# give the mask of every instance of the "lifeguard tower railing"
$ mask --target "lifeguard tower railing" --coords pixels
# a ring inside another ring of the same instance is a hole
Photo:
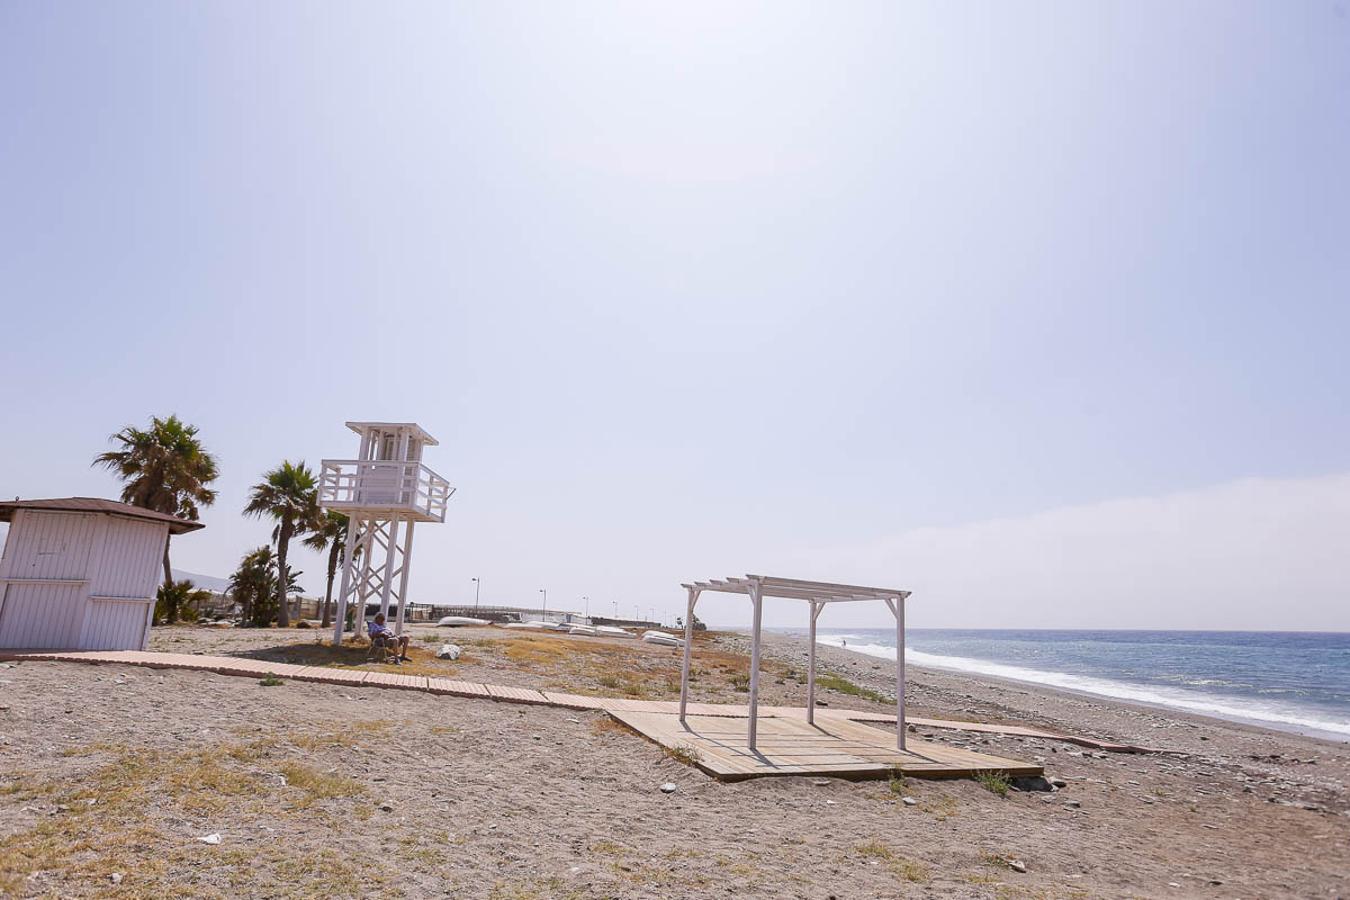
[[[407,521],[444,522],[447,503],[454,490],[445,479],[418,461],[378,460],[322,460],[319,480],[320,506],[382,517],[386,514]]]

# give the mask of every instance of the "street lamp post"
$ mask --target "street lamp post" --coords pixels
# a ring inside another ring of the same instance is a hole
[[[589,596],[583,596],[584,608],[584,615],[589,618]]]
[[[539,591],[543,596],[543,615],[546,621],[547,607],[547,589],[539,589]]]
[[[480,579],[477,576],[471,579],[475,585],[475,609],[477,610],[479,606],[479,593],[481,585]]]

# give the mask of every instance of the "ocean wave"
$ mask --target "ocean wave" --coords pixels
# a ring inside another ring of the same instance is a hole
[[[1350,721],[1331,719],[1299,709],[1260,704],[1235,705],[1224,700],[1185,690],[1130,684],[1097,677],[1032,669],[975,659],[927,653],[907,648],[906,659],[908,663],[1027,682],[1093,694],[1110,698],[1143,703],[1244,722],[1297,730],[1309,730],[1350,740]],[[893,646],[861,642],[849,642],[846,649],[882,659],[895,660],[896,652]],[[819,635],[817,643],[838,647],[843,645],[839,635]]]

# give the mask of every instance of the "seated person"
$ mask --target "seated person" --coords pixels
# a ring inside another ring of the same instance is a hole
[[[408,636],[396,636],[393,631],[386,627],[384,614],[380,613],[376,615],[374,619],[368,626],[368,632],[372,643],[382,642],[388,645],[398,647],[398,659],[408,660],[407,651],[409,640]]]

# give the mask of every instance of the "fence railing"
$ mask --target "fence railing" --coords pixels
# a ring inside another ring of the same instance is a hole
[[[446,480],[418,461],[323,460],[321,466],[319,482],[320,503],[323,507],[358,509],[364,508],[414,511],[429,519],[444,522],[447,502],[454,490]]]

